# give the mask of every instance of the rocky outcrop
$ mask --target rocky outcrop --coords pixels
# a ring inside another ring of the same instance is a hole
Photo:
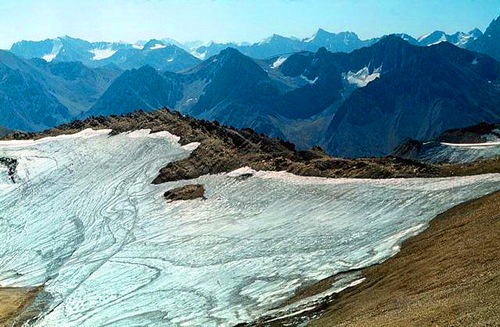
[[[500,124],[489,124],[484,122],[479,124],[472,126],[464,128],[447,130],[437,137],[436,141],[440,142],[455,143],[480,143],[487,142],[487,138],[489,135],[494,136],[500,138]]]
[[[164,193],[165,200],[171,201],[186,200],[191,200],[199,198],[206,199],[204,195],[205,191],[204,186],[200,184],[192,184],[186,185],[181,187],[175,188]]]
[[[7,172],[8,176],[14,184],[16,181],[15,179],[17,167],[18,163],[17,159],[4,157],[0,157],[0,165],[7,167]]]

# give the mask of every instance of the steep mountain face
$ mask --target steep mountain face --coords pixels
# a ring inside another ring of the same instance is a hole
[[[129,69],[139,68],[145,65],[149,65],[160,70],[177,71],[192,67],[198,64],[199,60],[177,46],[163,40],[151,40],[140,46],[123,43],[97,42],[91,42],[66,36],[54,39],[49,39],[42,41],[22,41],[14,44],[10,51],[19,56],[26,59],[36,58],[43,59],[48,62],[68,62],[79,61],[90,67],[101,67],[113,64],[124,70]]]
[[[0,119],[0,125],[13,129],[33,131],[48,128],[67,121],[90,108],[97,100],[121,71],[113,67],[105,67],[93,69],[88,68],[79,62],[47,62],[40,59],[25,60],[17,57],[8,51],[0,51],[0,63],[2,79],[0,79],[1,89],[0,111],[2,112]]]
[[[357,90],[341,105],[328,128],[324,145],[331,154],[356,157],[362,156],[385,155],[407,138],[427,140],[448,129],[473,125],[482,121],[493,122],[500,120],[500,93],[498,92],[500,71],[500,64],[489,57],[462,50],[446,42],[430,47],[414,47],[399,39],[391,37],[383,40],[373,47],[356,51],[350,56],[350,60],[362,58],[382,67],[380,78]],[[381,53],[387,58],[382,60]]]
[[[494,58],[498,61],[500,61],[500,16],[493,20],[486,30],[484,34],[479,37],[473,42],[467,45],[467,49],[478,52],[486,54]]]
[[[418,38],[418,44],[422,46],[428,46],[440,43],[441,42],[448,42],[462,48],[467,48],[468,45],[473,42],[482,35],[482,32],[476,28],[467,33],[461,32],[457,32],[454,34],[447,34],[442,31],[435,31],[429,34],[424,35]]]
[[[168,76],[149,66],[145,66],[140,68],[124,72],[106,91],[90,110],[85,113],[85,117],[128,113],[135,110],[140,109],[148,111],[167,106],[173,106],[182,96],[182,88],[180,84],[173,79],[169,79]]]
[[[26,62],[5,51],[0,51],[0,125],[13,129],[28,130],[35,130],[59,124],[67,120],[70,116],[69,112],[42,83],[43,75],[35,68]]]
[[[250,127],[259,132],[284,138],[297,144],[300,148],[321,145],[331,154],[351,157],[385,155],[408,137],[423,140],[429,139],[446,129],[472,125],[484,121],[494,122],[500,119],[500,96],[498,90],[499,64],[489,57],[460,49],[446,42],[428,47],[414,47],[397,36],[390,36],[371,46],[348,53],[331,53],[322,47],[317,53],[301,52],[289,56],[257,61],[247,57],[234,49],[227,49],[192,69],[179,74],[163,73],[150,69],[131,71],[115,82],[89,113],[93,115],[128,113],[139,109],[150,110],[162,106],[170,106],[185,114],[241,128]]]

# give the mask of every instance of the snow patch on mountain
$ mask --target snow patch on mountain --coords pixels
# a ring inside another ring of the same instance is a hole
[[[276,61],[272,63],[270,67],[272,68],[270,69],[275,69],[282,65],[286,60],[289,57],[287,56],[280,56]]]
[[[54,40],[53,48],[52,48],[51,52],[44,55],[41,58],[46,61],[49,62],[53,61],[60,52],[62,50],[63,46],[60,40],[59,39],[55,39],[57,40]]]
[[[356,72],[349,71],[349,72],[343,74],[344,78],[348,81],[349,84],[354,85],[358,87],[364,87],[374,80],[380,77],[381,67],[374,69],[372,73],[370,75],[369,68],[365,67]]]
[[[310,84],[315,84],[317,82],[318,78],[318,76],[313,79],[312,80],[301,74],[300,77],[301,78]]]
[[[110,48],[104,49],[96,49],[98,48],[90,50],[88,51],[95,56],[92,57],[92,60],[96,61],[105,59],[110,57],[114,55],[114,54],[118,51]]]
[[[155,50],[162,49],[167,47],[167,45],[158,43],[159,44],[156,44],[150,47],[150,50]]]
[[[190,54],[197,58],[201,60],[205,60],[207,53],[207,51],[201,52],[203,53],[198,52],[195,50],[196,51],[191,51]]]

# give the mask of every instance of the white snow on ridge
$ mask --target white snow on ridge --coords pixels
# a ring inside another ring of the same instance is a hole
[[[445,34],[443,34],[438,41],[434,42],[430,44],[428,45],[430,46],[435,45],[443,42],[447,42],[447,39]]]
[[[359,70],[360,71],[354,72],[350,71],[344,74],[345,77],[349,84],[354,85],[358,87],[364,87],[370,83],[372,81],[380,77],[381,67],[378,68],[373,71],[371,75],[369,72],[369,67],[365,67]]]
[[[110,57],[114,55],[114,54],[118,51],[110,48],[106,49],[100,49],[96,48],[88,51],[93,54],[92,60],[96,61],[105,59]]]
[[[165,132],[153,134],[143,130],[109,137],[107,131],[86,131],[79,134],[22,143],[0,142],[0,156],[18,158],[18,184],[0,177],[0,261],[0,285],[5,286],[33,286],[46,282],[45,290],[55,298],[44,315],[34,326],[124,326],[139,325],[162,326],[229,326],[260,316],[303,285],[342,271],[366,266],[390,257],[402,240],[422,230],[435,215],[459,203],[500,189],[500,174],[453,178],[371,180],[333,179],[300,177],[283,172],[256,172],[246,168],[227,174],[203,176],[194,181],[205,185],[207,199],[166,203],[162,195],[166,190],[188,183],[184,181],[152,186],[151,181],[167,162],[187,157],[197,144],[180,147],[177,137]],[[245,179],[235,177],[247,173],[254,175]]]

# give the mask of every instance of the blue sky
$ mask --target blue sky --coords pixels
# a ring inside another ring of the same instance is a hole
[[[9,48],[12,43],[22,39],[37,40],[65,35],[91,40],[116,41],[121,40],[131,42],[144,39],[169,37],[182,41],[196,40],[235,41],[245,41],[256,42],[274,33],[286,36],[308,37],[320,27],[332,32],[354,31],[362,38],[369,38],[396,32],[403,32],[417,36],[439,29],[446,32],[467,31],[477,27],[484,31],[489,22],[500,14],[500,0],[456,0],[450,1],[422,0],[237,0],[48,0],[0,0],[0,48]]]

